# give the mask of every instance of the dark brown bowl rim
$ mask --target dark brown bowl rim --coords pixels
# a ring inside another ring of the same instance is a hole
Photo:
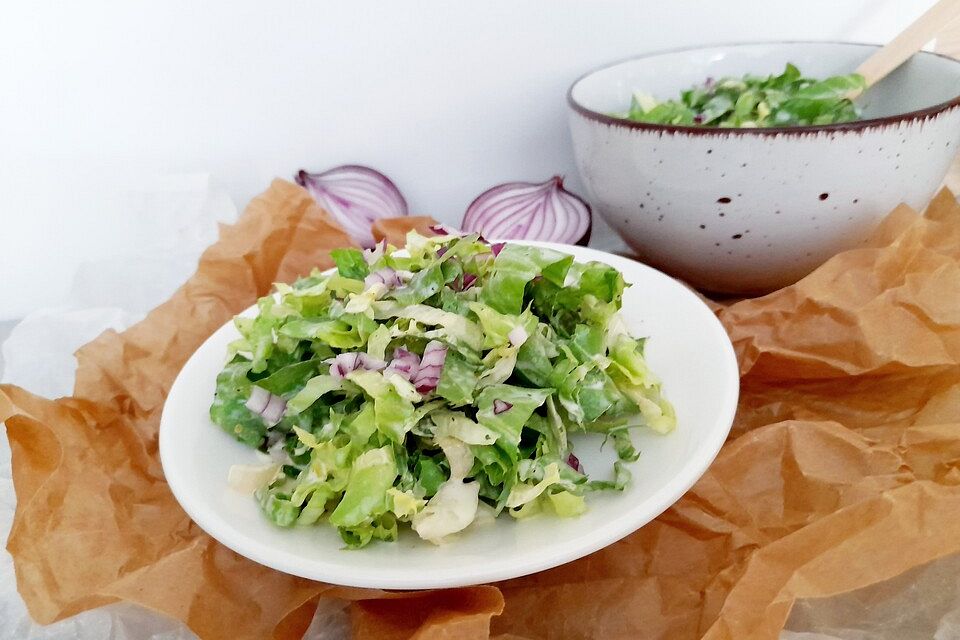
[[[639,130],[664,133],[679,133],[704,136],[752,135],[800,135],[809,133],[854,131],[895,124],[918,119],[928,118],[960,104],[960,94],[949,100],[926,108],[895,115],[835,124],[746,128],[699,127],[694,126],[647,123],[618,118],[584,107],[573,98],[573,90],[579,82],[600,71],[628,62],[666,54],[715,48],[758,45],[830,44],[875,47],[883,46],[873,43],[827,40],[791,40],[787,41],[754,41],[691,46],[660,50],[607,63],[584,73],[571,84],[567,92],[567,102],[570,108],[585,118],[610,125]],[[920,54],[939,57],[960,65],[960,60],[937,52],[921,51]]]

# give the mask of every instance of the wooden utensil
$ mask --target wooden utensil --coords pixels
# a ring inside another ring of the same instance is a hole
[[[857,68],[856,72],[866,79],[866,87],[862,90],[851,92],[848,97],[853,99],[881,80],[907,60],[933,39],[955,19],[960,15],[960,0],[940,0],[887,44],[872,55]]]

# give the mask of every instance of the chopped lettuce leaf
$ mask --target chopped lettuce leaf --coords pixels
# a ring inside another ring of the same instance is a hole
[[[473,401],[474,392],[478,385],[477,367],[471,363],[456,350],[448,350],[447,354],[436,392],[440,396],[449,402],[451,406],[457,407],[469,404]]]
[[[802,76],[795,65],[788,63],[781,74],[766,76],[746,75],[741,78],[725,77],[715,81],[709,79],[702,84],[681,92],[679,99],[663,101],[636,91],[627,112],[613,115],[640,122],[689,126],[730,127],[746,128],[841,123],[859,119],[860,113],[852,99],[866,88],[866,80],[857,73],[817,80]]]
[[[449,536],[466,528],[474,519],[479,505],[479,484],[475,482],[466,483],[458,479],[450,479],[443,484],[422,510],[412,518],[412,528],[422,538],[438,545],[444,543]]]
[[[362,281],[370,272],[369,268],[363,255],[362,251],[355,248],[341,248],[332,250],[330,254],[336,265],[339,275],[348,278]]]
[[[210,409],[211,420],[240,441],[251,446],[259,446],[267,432],[267,426],[262,417],[250,411],[246,406],[253,385],[247,377],[250,367],[250,362],[235,361],[228,364],[218,376],[214,401]]]
[[[506,508],[516,508],[536,499],[549,487],[557,483],[560,479],[559,468],[557,463],[550,463],[545,467],[542,479],[534,484],[526,483],[520,483],[513,487],[506,502]]]
[[[391,446],[368,450],[356,458],[352,466],[349,480],[342,499],[329,517],[331,523],[338,527],[354,527],[386,510],[387,506],[386,493],[398,475],[397,467]]]
[[[538,276],[561,287],[573,262],[573,257],[550,249],[508,243],[495,259],[489,280],[483,287],[482,300],[495,310],[505,314],[519,315],[524,307],[524,289],[528,283]]]
[[[486,445],[493,444],[497,438],[497,433],[479,424],[461,412],[445,410],[439,410],[431,413],[431,419],[435,426],[433,433],[435,438],[454,438],[464,443],[472,445]]]
[[[322,374],[309,379],[301,390],[292,398],[287,402],[286,411],[288,415],[292,415],[304,411],[320,398],[323,395],[332,391],[343,389],[344,384],[342,379],[331,376],[327,374]]]
[[[560,492],[548,494],[549,503],[556,514],[560,517],[574,517],[580,515],[586,511],[586,504],[584,496],[575,494],[568,491],[560,491]]]
[[[475,351],[480,351],[484,340],[483,332],[479,325],[455,313],[446,312],[429,306],[418,304],[403,307],[395,302],[384,301],[374,305],[376,320],[393,317],[413,319],[422,324],[441,327],[450,341],[455,344],[459,343]]]
[[[524,388],[505,384],[499,384],[484,388],[477,398],[477,420],[479,424],[498,434],[498,443],[510,452],[518,452],[522,428],[535,409],[541,406],[549,395],[549,390]]]

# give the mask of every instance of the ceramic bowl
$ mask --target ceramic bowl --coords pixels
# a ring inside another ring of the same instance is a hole
[[[901,202],[922,209],[941,183],[960,142],[960,62],[934,53],[919,53],[862,97],[863,120],[826,126],[742,129],[703,128],[635,123],[605,115],[626,109],[635,89],[667,100],[709,77],[780,73],[787,62],[795,63],[805,75],[819,78],[851,72],[876,49],[876,45],[820,42],[792,42],[716,46],[656,53],[606,66],[579,78],[569,90],[570,124],[578,167],[594,209],[648,262],[709,291],[744,294],[761,293],[795,282],[834,254],[862,243],[883,217]]]

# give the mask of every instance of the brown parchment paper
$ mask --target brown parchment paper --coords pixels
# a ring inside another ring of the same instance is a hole
[[[670,510],[629,537],[583,559],[549,571],[495,585],[432,592],[398,593],[333,587],[288,576],[257,565],[218,545],[189,521],[167,489],[157,457],[157,427],[165,394],[182,364],[208,335],[271,286],[328,263],[327,251],[350,242],[300,187],[278,179],[202,257],[197,272],[171,299],[125,333],[107,332],[80,350],[75,396],[51,402],[10,385],[0,386],[0,412],[10,438],[18,506],[7,549],[14,555],[19,590],[36,620],[47,623],[115,600],[128,600],[182,620],[202,638],[298,638],[306,630],[319,597],[349,599],[355,638],[776,638],[795,599],[831,595],[873,584],[960,549],[960,209],[951,193],[942,191],[923,216],[902,206],[891,214],[865,246],[840,254],[798,284],[762,298],[715,306],[736,346],[742,372],[742,398],[731,437],[706,475]],[[410,225],[426,228],[429,218],[382,222],[375,232],[396,242]]]

